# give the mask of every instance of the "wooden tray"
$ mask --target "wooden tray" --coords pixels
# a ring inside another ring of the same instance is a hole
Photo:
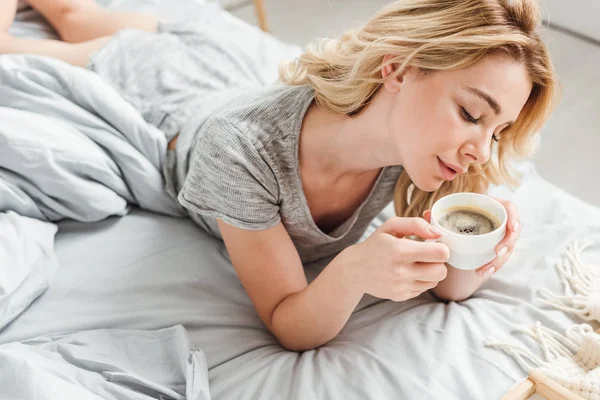
[[[570,391],[541,373],[537,371],[532,371],[527,378],[511,389],[501,400],[525,400],[536,394],[547,400],[584,400],[583,398]]]

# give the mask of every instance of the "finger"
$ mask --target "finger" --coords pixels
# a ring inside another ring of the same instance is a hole
[[[499,271],[510,257],[512,254],[512,250],[506,254],[500,257],[497,257],[493,260],[487,264],[474,271],[481,276],[490,276],[494,274]]]
[[[450,253],[448,246],[442,243],[432,242],[421,242],[410,240],[405,240],[401,243],[399,243],[398,250],[402,256],[402,261],[406,262],[423,263],[443,263],[449,260]]]
[[[519,230],[520,222],[520,215],[517,207],[514,203],[510,201],[497,198],[493,198],[498,201],[503,205],[507,212],[507,230],[514,232],[516,232]]]
[[[507,232],[507,233],[500,243],[496,246],[495,250],[497,257],[501,257],[505,255],[513,250],[520,235],[520,231],[514,232]]]
[[[413,272],[412,277],[418,282],[429,283],[427,284],[435,283],[435,285],[446,278],[448,271],[447,266],[443,263],[416,263]]]
[[[401,238],[407,236],[415,235],[424,239],[434,239],[440,237],[443,233],[436,228],[430,225],[428,222],[421,218],[412,218],[392,217],[385,222],[380,228],[383,231],[387,233]]]
[[[423,214],[423,218],[429,223],[431,223],[431,212],[430,210],[426,210]]]
[[[517,231],[507,231],[505,236],[500,243],[496,246],[495,251],[498,258],[502,258],[508,254],[508,253],[512,252],[520,235],[520,229],[517,225]]]

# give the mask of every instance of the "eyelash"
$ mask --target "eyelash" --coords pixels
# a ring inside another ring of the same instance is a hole
[[[479,123],[479,119],[476,119],[471,116],[466,110],[464,107],[461,107],[461,109],[464,119],[468,122],[472,123],[476,125]]]
[[[479,119],[476,119],[471,116],[466,110],[464,107],[461,107],[462,115],[463,113],[463,118],[468,122],[478,125],[479,121]],[[497,135],[493,133],[492,138],[495,142],[499,142],[499,139]]]

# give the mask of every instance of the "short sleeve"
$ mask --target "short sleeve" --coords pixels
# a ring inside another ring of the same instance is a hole
[[[202,215],[221,219],[227,223],[242,229],[259,230],[270,228],[280,222],[278,199],[279,195],[279,185],[272,169],[262,156],[248,135],[244,135],[237,127],[222,118],[213,118],[203,127],[192,150],[188,173],[178,197],[180,204],[189,210]]]

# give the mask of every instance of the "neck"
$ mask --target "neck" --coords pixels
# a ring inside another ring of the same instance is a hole
[[[402,165],[401,160],[395,145],[392,141],[384,120],[386,114],[383,109],[384,103],[376,95],[372,102],[359,114],[352,116],[337,114],[324,110],[315,104],[311,105],[306,114],[303,124],[300,139],[300,157],[301,163],[322,176],[327,176],[335,180],[345,176],[362,174],[372,172],[388,165]]]

